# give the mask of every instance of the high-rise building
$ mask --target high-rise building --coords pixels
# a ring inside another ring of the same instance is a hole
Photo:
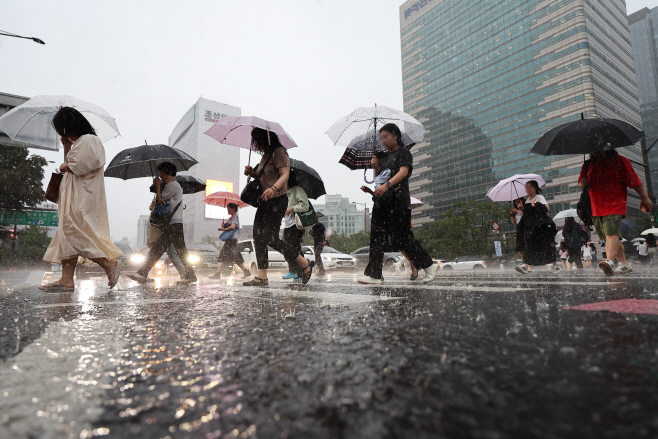
[[[357,210],[357,205],[350,203],[349,198],[338,195],[325,195],[325,204],[312,204],[316,212],[320,212],[324,215],[318,219],[329,230],[330,228],[333,234],[348,236],[357,233],[370,230],[369,217],[369,213],[367,207],[365,211]]]
[[[238,192],[240,169],[240,149],[236,147],[222,144],[204,133],[224,115],[241,116],[240,108],[200,98],[184,115],[175,128],[169,138],[169,145],[188,153],[199,162],[188,171],[183,173],[199,178],[207,184],[206,191],[194,194],[185,195],[183,200],[184,208],[184,231],[186,240],[190,245],[199,244],[208,236],[215,239],[219,236],[222,219],[228,218],[226,209],[214,206],[208,206],[202,200],[208,194],[220,191]]]
[[[651,9],[645,8],[628,16],[628,21],[630,32],[635,70],[637,80],[642,124],[646,135],[647,147],[651,148],[648,154],[649,164],[654,188],[658,188],[658,144],[651,147],[658,138],[658,7]]]
[[[537,156],[529,152],[537,140],[552,127],[581,118],[605,117],[620,119],[640,128],[641,121],[625,4],[622,0],[411,0],[401,5],[400,12],[404,109],[425,125],[425,141],[413,147],[415,166],[410,186],[412,195],[426,202],[424,206],[413,211],[414,226],[440,218],[455,202],[470,199],[481,200],[495,183],[514,174],[534,172],[543,176],[547,183],[545,191],[553,212],[572,207],[581,194],[576,182],[584,156]],[[640,148],[636,145],[619,151],[637,163],[636,169],[642,180],[645,176]],[[629,215],[639,215],[639,198],[632,190],[629,194]]]

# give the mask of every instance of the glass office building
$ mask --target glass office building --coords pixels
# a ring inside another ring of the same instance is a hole
[[[645,8],[632,14],[628,17],[635,69],[638,86],[641,118],[647,141],[647,147],[651,147],[658,137],[658,14],[658,7],[651,9]],[[653,188],[658,187],[658,144],[650,150],[648,155],[652,178]]]
[[[542,175],[547,183],[545,193],[553,212],[572,207],[577,202],[580,192],[576,182],[584,156],[564,156],[542,157],[529,152],[540,136],[553,127],[580,118],[604,117],[622,119],[640,128],[641,122],[625,3],[621,0],[409,0],[400,9],[404,110],[425,124],[425,141],[413,147],[415,167],[411,183],[412,195],[427,203],[413,212],[414,226],[439,219],[455,202],[469,199],[482,200],[490,187],[500,180],[516,174],[533,172]],[[641,164],[641,152],[639,145],[622,150],[623,154]],[[639,214],[639,199],[633,191],[629,195],[629,215]],[[635,169],[644,180],[644,168],[639,164]]]

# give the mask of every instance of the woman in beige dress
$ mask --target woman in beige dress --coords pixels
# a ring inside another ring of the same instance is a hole
[[[65,174],[60,184],[58,204],[59,220],[58,228],[44,256],[44,261],[62,264],[62,276],[58,281],[39,287],[45,291],[67,292],[74,290],[74,275],[78,257],[87,258],[100,265],[108,275],[108,285],[113,289],[119,278],[120,265],[117,259],[123,253],[111,242],[104,183],[105,150],[93,128],[84,116],[74,108],[62,107],[53,118],[53,126],[60,137],[65,149],[65,162],[59,168]]]

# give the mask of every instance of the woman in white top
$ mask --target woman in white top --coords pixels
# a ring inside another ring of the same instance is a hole
[[[582,247],[583,258],[584,266],[587,267],[591,266],[592,255],[591,254],[591,249],[588,244],[584,244]]]
[[[551,271],[559,271],[560,269],[556,261],[555,244],[556,227],[554,223],[548,216],[549,207],[545,199],[541,194],[541,190],[537,182],[533,180],[526,183],[526,189],[528,197],[524,206],[522,221],[524,240],[524,250],[523,263],[514,268],[522,274],[527,274],[532,271],[533,265],[541,265],[552,264]]]
[[[243,272],[243,278],[251,276],[251,272],[244,264],[244,260],[238,247],[238,242],[240,238],[240,224],[238,214],[238,205],[230,202],[227,206],[229,217],[228,221],[224,222],[220,230],[223,232],[229,232],[235,230],[233,236],[229,239],[225,240],[219,255],[219,265],[216,273],[208,277],[211,279],[221,279],[222,272],[226,264],[232,263],[240,268]]]
[[[648,244],[645,240],[644,242],[640,242],[638,246],[638,251],[641,263],[646,264],[648,261]]]

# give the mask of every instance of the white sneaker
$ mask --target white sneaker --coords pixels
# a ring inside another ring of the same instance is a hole
[[[524,264],[520,264],[522,265],[517,265],[515,268],[516,271],[522,274],[528,274],[529,272],[527,266]]]
[[[601,268],[604,272],[606,276],[613,276],[614,274],[614,262],[610,260],[604,260],[599,263],[599,268]]]
[[[630,263],[625,263],[627,264],[620,264],[615,268],[614,273],[620,275],[628,274],[632,272],[633,270],[631,267]]]
[[[378,285],[382,283],[381,279],[376,279],[369,276],[362,276],[357,279],[357,282],[361,284],[374,285]]]
[[[431,266],[424,269],[425,275],[423,279],[423,283],[428,283],[432,282],[435,278],[438,270],[438,265],[433,263]]]

